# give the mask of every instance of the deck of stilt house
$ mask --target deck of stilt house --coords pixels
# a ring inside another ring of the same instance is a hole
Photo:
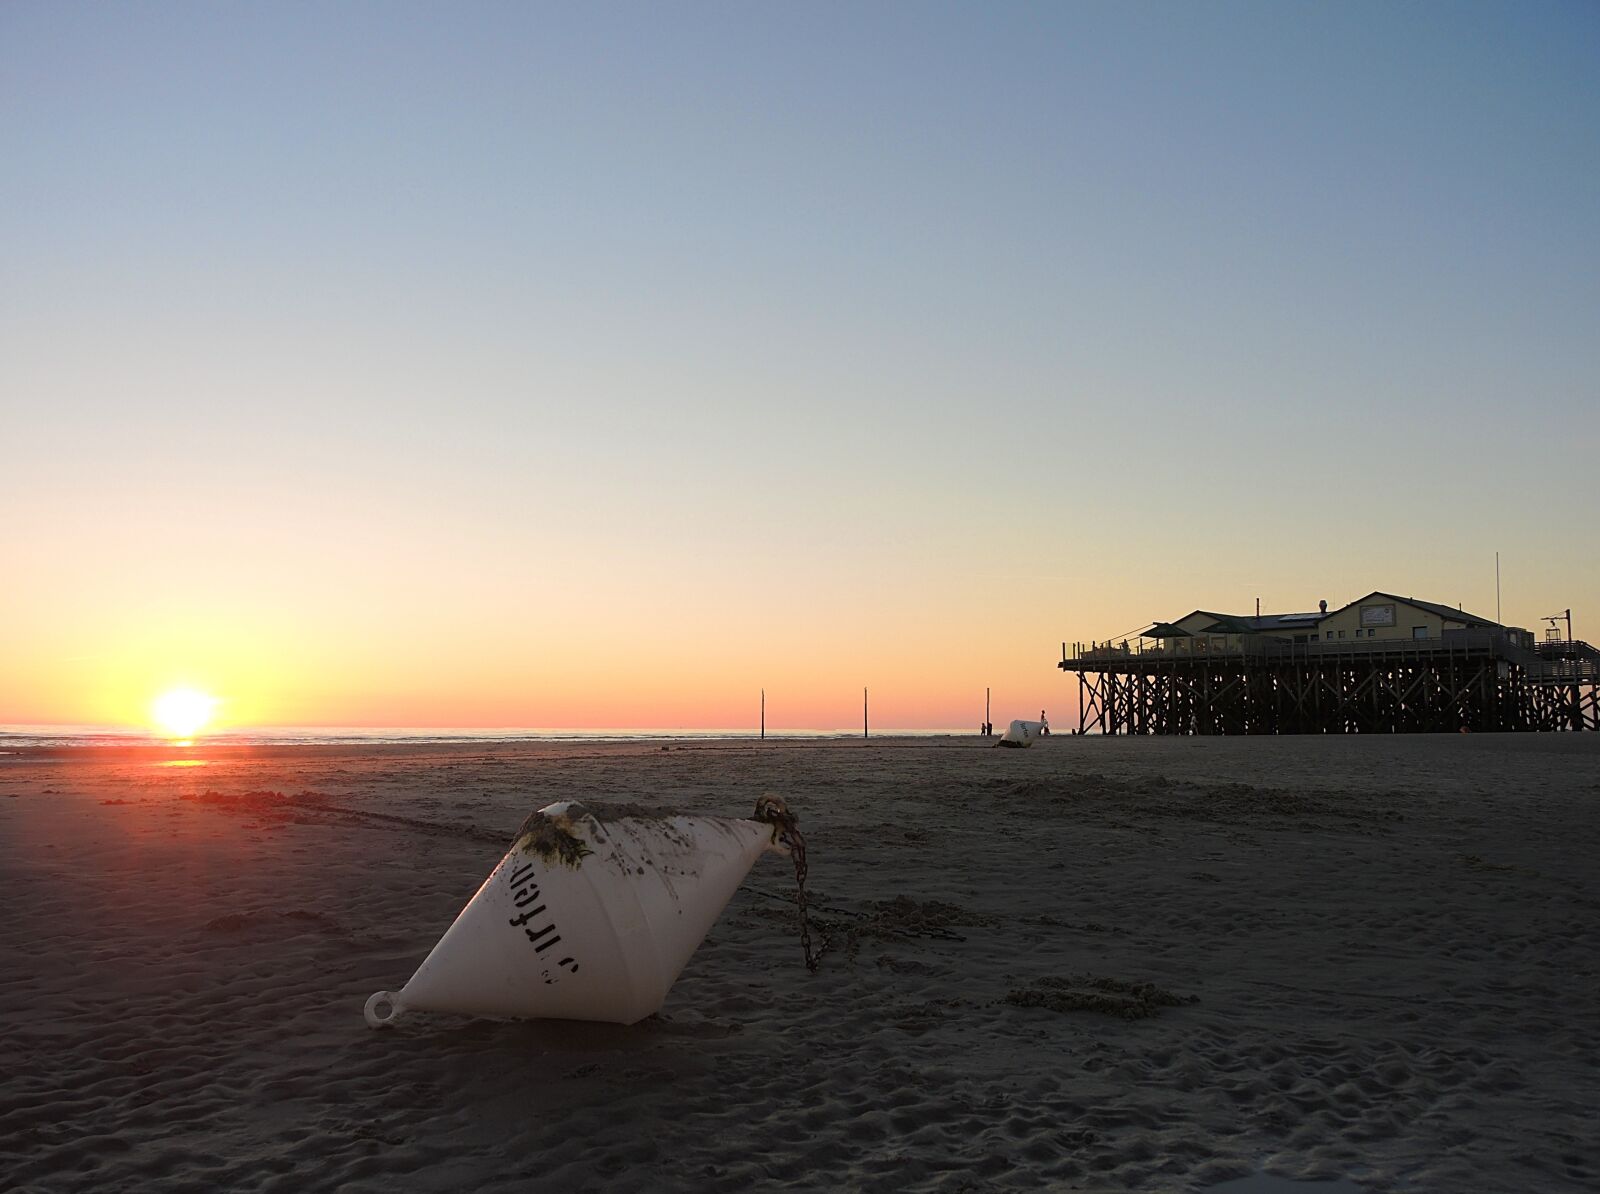
[[[1426,637],[1381,636],[1375,626],[1362,633],[1354,616],[1343,621],[1352,631],[1320,631],[1345,612],[1278,616],[1287,626],[1273,633],[1250,632],[1274,619],[1191,614],[1191,626],[1218,617],[1210,628],[1184,631],[1179,624],[1157,623],[1147,633],[1112,642],[1062,644],[1061,670],[1078,675],[1080,704],[1079,732],[1109,734],[1313,734],[1600,730],[1600,651],[1586,642],[1555,638],[1535,642],[1530,632],[1459,615],[1466,627],[1452,628],[1450,608],[1396,597],[1383,603],[1435,611],[1435,630]],[[1395,626],[1394,610],[1382,614]]]

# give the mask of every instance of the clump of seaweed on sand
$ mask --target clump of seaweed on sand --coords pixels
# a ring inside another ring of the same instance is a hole
[[[1540,872],[1514,864],[1493,862],[1474,854],[1461,853],[1455,856],[1467,869],[1485,873],[1518,873],[1537,876]]]
[[[1145,1019],[1159,1014],[1162,1008],[1183,1006],[1200,1002],[1197,996],[1178,994],[1152,983],[1137,983],[1085,974],[1080,976],[1047,976],[1035,980],[1031,988],[1011,990],[1004,998],[1003,1003],[1021,1007],[1039,1007],[1060,1012],[1091,1011],[1129,1020]]]
[[[859,937],[892,940],[922,937],[945,940],[964,941],[965,937],[953,930],[957,927],[970,927],[995,924],[994,918],[973,912],[959,905],[936,900],[918,902],[906,896],[898,896],[890,900],[872,901],[867,912],[860,916],[853,928]]]

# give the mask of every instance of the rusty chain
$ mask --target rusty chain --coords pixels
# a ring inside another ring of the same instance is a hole
[[[798,827],[798,818],[788,810],[784,801],[779,796],[768,794],[758,798],[753,819],[772,824],[775,828],[777,841],[788,848],[794,865],[797,884],[796,905],[798,910],[801,941],[807,970],[814,973],[830,943],[830,938],[825,934],[821,947],[814,950],[811,938],[805,884],[808,871],[805,839]]]

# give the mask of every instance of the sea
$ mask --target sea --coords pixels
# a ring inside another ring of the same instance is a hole
[[[292,726],[225,729],[196,735],[195,742],[216,746],[446,744],[454,743],[575,742],[616,743],[666,741],[759,740],[762,731],[748,728],[712,729],[600,729]],[[137,728],[72,725],[0,725],[0,753],[31,748],[122,747],[157,745],[169,742],[170,738]],[[769,740],[810,740],[860,738],[862,729],[813,730],[768,728],[763,736]],[[973,736],[974,730],[885,728],[871,732],[879,737],[935,737],[955,735]]]

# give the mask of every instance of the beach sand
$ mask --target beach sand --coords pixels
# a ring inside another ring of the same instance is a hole
[[[1352,1179],[1366,1191],[1581,1191],[1600,1185],[1594,1118],[1600,1026],[1600,735],[1138,740],[1055,737],[1028,751],[994,751],[975,739],[256,749],[169,767],[164,753],[82,751],[0,758],[0,1184],[27,1190],[296,1190],[1195,1189],[1255,1174]],[[366,1028],[361,1005],[373,990],[399,989],[494,865],[526,812],[560,798],[617,798],[743,816],[767,790],[786,796],[810,839],[810,898],[832,941],[817,974],[803,968],[786,859],[764,857],[679,980],[662,1015],[633,1026],[492,1022],[416,1014],[391,1031]]]

